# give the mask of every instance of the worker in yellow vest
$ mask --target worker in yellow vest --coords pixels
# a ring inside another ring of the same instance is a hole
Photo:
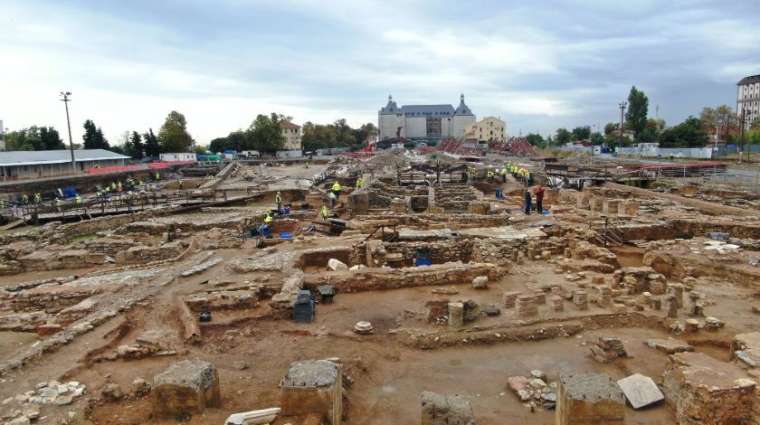
[[[42,197],[40,193],[35,193],[34,197],[34,201],[36,204],[40,204],[42,201]]]
[[[342,188],[339,182],[337,181],[335,181],[331,188],[331,190],[337,199],[338,199]]]
[[[282,199],[281,194],[278,190],[277,194],[276,192],[275,201],[278,212],[279,211],[282,209]]]
[[[273,217],[272,219],[271,213],[267,213],[264,219],[264,223],[270,226],[273,221]]]
[[[77,205],[81,205],[82,201],[82,199],[80,195],[78,193],[75,198],[75,202]]]
[[[331,214],[329,210],[325,204],[323,204],[320,210],[320,217],[321,217],[323,221],[327,221]]]

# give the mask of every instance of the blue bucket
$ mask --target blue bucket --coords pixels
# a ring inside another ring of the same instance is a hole
[[[415,261],[415,266],[419,267],[422,266],[431,266],[432,264],[432,260],[429,258],[416,258]]]
[[[279,238],[282,239],[291,239],[293,238],[293,234],[290,232],[280,232],[279,234]]]

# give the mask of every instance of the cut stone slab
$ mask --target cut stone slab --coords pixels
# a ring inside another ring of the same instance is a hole
[[[163,372],[155,376],[153,386],[153,410],[155,415],[167,417],[185,416],[189,413],[200,413],[207,407],[220,407],[221,401],[217,368],[211,363],[199,360],[185,360],[171,365]]]
[[[619,380],[616,382],[623,392],[628,401],[635,410],[664,400],[664,396],[653,380],[649,377],[639,374],[635,374]]]
[[[644,343],[651,348],[653,348],[663,352],[667,354],[671,354],[683,352],[690,352],[694,351],[694,347],[686,343],[670,338],[666,339],[649,339]]]
[[[426,391],[420,395],[422,412],[421,425],[475,425],[475,418],[469,401],[460,396],[452,395],[444,395]]]

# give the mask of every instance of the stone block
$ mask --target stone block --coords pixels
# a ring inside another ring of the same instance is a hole
[[[605,199],[603,207],[603,213],[606,215],[613,216],[618,214],[619,207],[621,201],[617,199]]]
[[[219,407],[221,402],[218,373],[215,366],[209,362],[198,360],[185,360],[171,365],[163,372],[155,376],[153,382],[152,400],[153,414],[159,417],[179,417],[202,412],[207,407]]]
[[[560,378],[555,419],[555,425],[625,425],[625,398],[619,386],[606,375],[602,374],[561,374]]]
[[[558,295],[554,295],[550,297],[550,304],[553,311],[558,312],[562,312],[564,309],[564,301],[562,297]]]
[[[596,215],[602,213],[603,211],[604,199],[600,197],[592,197],[589,202],[589,208],[592,214]]]
[[[475,425],[475,418],[469,401],[458,395],[444,395],[426,391],[421,394],[420,398],[422,414],[421,421],[421,425]]]
[[[342,408],[342,375],[339,366],[331,361],[323,360],[306,360],[292,363],[286,375],[281,382],[281,395],[280,399],[283,416],[298,416],[317,415],[323,423],[330,425],[337,425],[341,424]]]
[[[637,216],[639,211],[640,205],[639,201],[635,200],[624,200],[620,205],[618,211],[618,216],[628,217],[632,217]]]
[[[328,260],[328,265],[327,263],[328,270],[333,271],[344,271],[348,270],[348,266],[346,264],[339,260],[334,258],[332,258]]]
[[[472,282],[472,287],[475,289],[487,289],[488,287],[488,277],[486,276],[479,276],[475,278],[474,278]]]

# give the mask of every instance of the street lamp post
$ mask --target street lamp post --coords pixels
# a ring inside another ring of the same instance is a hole
[[[619,146],[622,146],[623,142],[624,122],[624,118],[625,110],[627,106],[627,102],[623,102],[619,103],[620,112],[621,116],[620,120],[619,137]]]
[[[77,171],[74,153],[72,135],[71,131],[69,111],[68,107],[68,103],[70,100],[71,92],[67,91],[60,91],[61,101],[64,101],[65,106],[67,123],[69,140],[72,169],[75,174]]]

